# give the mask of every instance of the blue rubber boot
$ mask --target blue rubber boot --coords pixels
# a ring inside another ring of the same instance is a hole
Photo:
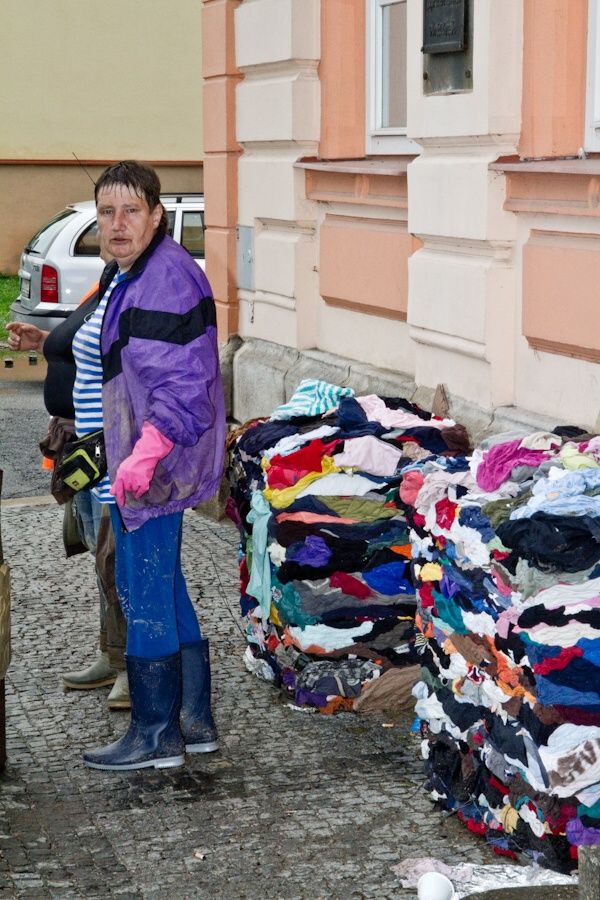
[[[105,770],[126,770],[146,768],[167,768],[184,765],[184,743],[179,723],[181,700],[181,672],[180,653],[159,659],[149,659],[134,657],[126,658],[132,709],[130,726],[126,734],[115,742],[103,748],[84,753],[83,760],[88,767]]]
[[[181,645],[182,686],[181,727],[187,753],[208,753],[218,750],[218,735],[211,709],[211,678],[208,639],[204,638],[197,642]]]

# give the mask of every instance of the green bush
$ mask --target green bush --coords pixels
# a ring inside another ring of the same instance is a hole
[[[19,294],[19,278],[16,276],[10,276],[0,275],[0,341],[6,341],[5,325],[10,319],[10,306]]]

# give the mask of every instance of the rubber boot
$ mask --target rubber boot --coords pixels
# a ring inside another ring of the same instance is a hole
[[[127,670],[119,671],[112,689],[108,695],[106,703],[109,709],[131,709],[131,701],[129,691]]]
[[[184,738],[186,751],[190,753],[208,753],[218,750],[218,736],[211,709],[211,680],[208,638],[181,646],[182,688],[181,727]]]
[[[89,690],[113,684],[117,677],[117,672],[110,664],[107,652],[100,652],[93,663],[85,669],[66,673],[62,676],[63,680],[63,685],[65,690]]]
[[[179,724],[179,717],[181,702],[181,670],[180,653],[159,659],[150,659],[131,657],[126,658],[132,709],[130,726],[126,734],[118,740],[104,748],[84,753],[83,758],[85,764],[91,768],[107,770],[127,770],[153,767],[164,768],[179,766],[184,763],[184,743]]]

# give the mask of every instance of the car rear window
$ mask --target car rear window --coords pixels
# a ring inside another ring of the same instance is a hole
[[[60,231],[64,224],[64,220],[76,212],[72,209],[64,209],[48,221],[31,239],[25,249],[27,252],[31,252],[42,255],[46,254],[56,236]]]
[[[204,241],[204,228],[203,213],[194,211],[184,211],[182,219],[182,230],[181,243],[193,257],[203,259],[205,254]]]
[[[78,239],[75,245],[74,251],[75,255],[96,257],[100,255],[100,250],[97,221],[95,220],[83,233]]]

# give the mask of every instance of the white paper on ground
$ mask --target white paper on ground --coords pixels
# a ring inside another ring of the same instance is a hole
[[[432,858],[408,858],[390,868],[400,879],[403,887],[416,887],[419,878],[427,872],[441,872],[453,882],[458,900],[476,892],[482,892],[506,888],[554,885],[578,885],[578,877],[566,875],[531,865],[523,866],[506,864],[478,865],[462,864],[451,866]]]

